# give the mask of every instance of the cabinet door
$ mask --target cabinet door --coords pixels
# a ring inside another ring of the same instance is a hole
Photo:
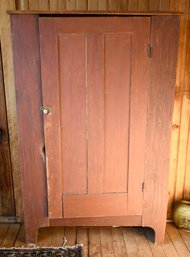
[[[40,42],[43,106],[49,109],[49,113],[44,116],[44,126],[46,154],[48,202],[49,218],[58,218],[95,217],[133,215],[141,215],[142,211],[144,162],[147,107],[147,92],[149,72],[147,51],[150,29],[150,17],[94,17],[56,18],[40,17]]]

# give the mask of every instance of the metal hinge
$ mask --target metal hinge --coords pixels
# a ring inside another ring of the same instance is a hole
[[[144,192],[144,188],[145,184],[143,181],[142,186],[142,192]]]
[[[151,52],[152,48],[150,42],[147,46],[147,52],[148,58],[151,58]]]

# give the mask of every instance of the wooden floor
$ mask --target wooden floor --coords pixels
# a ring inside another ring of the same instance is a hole
[[[78,243],[83,244],[83,256],[86,257],[141,257],[190,257],[190,233],[179,230],[171,223],[168,223],[165,239],[165,243],[162,245],[154,245],[151,241],[154,234],[152,230],[147,228],[83,228],[77,227],[79,228],[44,228],[39,230],[36,245],[39,246],[61,246],[66,242],[67,247],[68,246]],[[24,233],[23,226],[19,224],[0,224],[0,247],[10,247],[14,246],[17,247],[26,246],[24,238]]]

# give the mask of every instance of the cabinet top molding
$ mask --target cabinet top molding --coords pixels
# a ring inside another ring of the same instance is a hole
[[[27,14],[46,15],[82,15],[86,16],[90,15],[99,16],[139,16],[152,16],[177,15],[183,15],[183,12],[144,12],[126,11],[13,11],[9,10],[11,11],[7,11],[7,13],[12,15],[13,14],[21,14],[25,15]]]

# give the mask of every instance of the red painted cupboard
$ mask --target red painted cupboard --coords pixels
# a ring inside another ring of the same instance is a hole
[[[21,168],[26,239],[29,243],[34,241],[36,231],[39,227],[60,225],[69,226],[150,226],[156,231],[156,242],[162,242],[164,238],[167,202],[168,171],[170,147],[171,126],[175,86],[175,79],[179,26],[179,17],[173,16],[94,16],[90,15],[78,16],[27,14],[12,14],[11,16],[18,117]]]

